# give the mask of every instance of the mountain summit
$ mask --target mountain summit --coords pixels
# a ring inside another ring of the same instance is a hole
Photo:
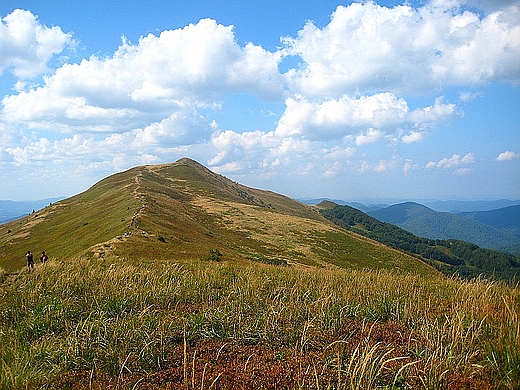
[[[256,261],[273,264],[287,264],[320,267],[384,268],[404,272],[436,273],[431,267],[415,258],[343,229],[329,222],[313,208],[274,192],[250,188],[213,172],[194,160],[183,158],[173,163],[157,165],[139,166],[103,179],[84,192],[46,207],[26,217],[0,226],[0,267],[11,271],[23,267],[27,250],[37,253],[44,250],[52,257],[68,261],[81,257],[90,257],[94,259],[114,258],[120,261],[131,258],[143,261],[152,258],[171,259],[172,263],[177,259],[210,258],[237,262]]]

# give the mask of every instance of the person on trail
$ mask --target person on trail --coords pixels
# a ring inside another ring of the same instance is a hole
[[[40,255],[40,259],[41,263],[45,264],[48,259],[48,257],[45,252],[46,251],[43,251],[41,257]]]
[[[28,272],[31,272],[33,269],[34,271],[34,262],[33,253],[32,255],[31,251],[28,251],[26,255],[27,260],[27,264]]]

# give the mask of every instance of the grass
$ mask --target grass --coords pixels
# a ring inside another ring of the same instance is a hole
[[[0,389],[40,388],[200,389],[221,388],[305,388],[324,389],[403,388],[445,389],[455,388],[515,389],[520,387],[520,291],[501,284],[482,280],[470,282],[444,278],[397,274],[389,271],[326,269],[278,266],[192,259],[188,261],[143,261],[115,258],[108,255],[103,259],[66,261],[52,260],[45,265],[38,265],[35,273],[0,274]]]
[[[130,174],[124,173],[117,181],[103,180],[86,192],[50,205],[39,211],[16,221],[0,225],[0,266],[10,272],[15,270],[25,263],[25,254],[29,249],[33,252],[37,261],[41,251],[45,250],[50,256],[73,257],[88,249],[93,244],[107,241],[123,234],[128,228],[133,216],[142,204],[132,191],[135,186],[134,179]],[[125,186],[131,187],[127,190],[120,191]]]

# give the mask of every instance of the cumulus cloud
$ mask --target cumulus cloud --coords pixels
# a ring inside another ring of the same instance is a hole
[[[209,141],[215,128],[216,124],[210,124],[198,113],[194,109],[175,112],[167,118],[159,122],[157,122],[136,131],[135,138],[133,142],[138,149],[144,149],[152,147],[156,147],[165,148],[200,143]]]
[[[495,159],[498,161],[509,161],[513,160],[520,159],[520,154],[510,151],[506,151],[502,153]]]
[[[355,138],[356,145],[360,146],[365,144],[374,143],[383,138],[384,134],[379,130],[374,129],[370,128],[367,132],[359,135]]]
[[[520,81],[520,8],[517,2],[502,0],[499,6],[490,0],[467,0],[468,7],[461,7],[458,1],[434,0],[416,8],[406,4],[390,8],[367,2],[337,7],[328,24],[321,29],[309,21],[296,36],[283,38],[283,47],[271,52],[252,42],[238,45],[233,26],[224,26],[209,18],[184,27],[143,36],[135,44],[123,39],[119,48],[107,57],[92,56],[77,63],[64,64],[46,75],[38,86],[23,79],[46,72],[50,59],[75,42],[58,27],[46,28],[31,12],[17,10],[3,18],[0,27],[0,72],[9,71],[20,78],[13,87],[13,94],[4,96],[0,109],[0,159],[20,166],[34,163],[75,164],[79,171],[117,169],[135,164],[167,161],[194,151],[217,171],[237,173],[256,170],[258,177],[268,178],[283,170],[324,177],[333,177],[347,169],[358,172],[384,172],[398,168],[407,174],[418,165],[411,160],[379,155],[371,163],[364,151],[381,145],[388,150],[423,141],[440,125],[460,114],[459,107],[440,96],[447,87],[468,90],[493,81]],[[220,128],[213,114],[227,104],[226,96],[242,93],[253,95],[265,101],[280,102],[279,121],[266,130],[243,131],[237,128]],[[469,172],[467,165],[475,161],[472,153],[428,162],[427,168],[454,168],[460,174]],[[287,57],[296,57],[298,65],[282,73],[278,65]],[[479,96],[478,92],[460,92],[460,102],[468,102]],[[498,161],[516,159],[519,155],[508,151],[499,155]],[[421,105],[410,104],[417,95],[422,95]],[[472,12],[478,1],[485,13]]]
[[[432,91],[440,87],[455,85],[478,85],[497,80],[519,80],[520,69],[520,7],[516,4],[495,11],[483,17],[471,11],[458,11],[445,2],[428,3],[420,9],[405,5],[389,8],[368,2],[338,7],[332,16],[330,23],[321,29],[310,22],[301,30],[296,38],[288,37],[284,39],[287,55],[300,56],[304,62],[301,69],[293,69],[289,74],[292,89],[307,96],[340,96],[346,93],[370,93],[374,91],[393,91],[401,93]]]
[[[232,26],[223,26],[210,19],[204,19],[193,25],[189,25],[181,29],[164,31],[158,36],[150,34],[134,45],[125,41],[111,58],[90,57],[77,64],[67,64],[57,69],[53,75],[45,78],[45,85],[3,99],[2,118],[8,122],[21,122],[32,128],[52,128],[60,131],[73,130],[104,132],[125,131],[165,119],[171,110],[181,106],[204,107],[214,105],[216,99],[228,92],[248,92],[269,99],[280,98],[283,94],[282,76],[278,72],[279,54],[269,52],[251,43],[242,48],[236,43]]]
[[[424,133],[417,131],[411,131],[410,133],[403,136],[402,137],[402,142],[406,144],[410,144],[416,142],[422,141],[424,138]]]
[[[67,163],[72,164],[81,162],[86,160],[113,161],[113,168],[120,168],[117,162],[123,162],[126,167],[130,164],[144,164],[163,161],[173,152],[180,152],[183,146],[190,146],[209,143],[216,126],[213,122],[208,124],[195,110],[179,111],[162,121],[154,123],[144,128],[120,133],[109,134],[103,137],[99,137],[95,134],[78,134],[52,141],[44,137],[37,139],[18,139],[16,143],[20,146],[3,148],[7,160],[18,166],[51,162],[58,165]],[[84,166],[93,166],[89,163]]]
[[[423,132],[429,130],[438,123],[446,120],[457,114],[456,105],[444,103],[441,97],[435,100],[434,105],[414,110],[410,110],[406,101],[389,92],[354,98],[343,96],[338,99],[329,99],[321,103],[310,101],[304,98],[287,98],[286,103],[286,109],[279,122],[276,131],[279,136],[304,136],[310,139],[326,140],[337,139],[350,135],[355,135],[358,145],[373,142],[383,138],[386,132],[393,133],[404,127],[410,128],[411,133],[403,137],[403,142],[408,143],[419,141],[422,137]]]
[[[50,161],[57,165],[62,163],[73,164],[83,160],[87,154],[90,158],[93,154],[92,152],[97,146],[93,138],[87,138],[80,135],[76,135],[71,138],[66,138],[55,141],[51,141],[46,138],[41,138],[37,140],[25,142],[25,145],[5,149],[8,154],[10,154],[15,165],[26,165],[32,163],[40,164]]]
[[[54,55],[62,52],[67,45],[73,45],[72,35],[63,32],[60,27],[47,27],[41,24],[35,15],[28,11],[17,9],[0,20],[0,75],[7,69],[12,71],[15,76],[26,78],[35,76],[46,71],[48,62]]]

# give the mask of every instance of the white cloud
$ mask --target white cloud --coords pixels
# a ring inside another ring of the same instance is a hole
[[[379,130],[374,129],[370,128],[366,133],[361,134],[357,136],[356,137],[355,141],[357,146],[360,146],[365,144],[374,143],[378,141],[384,137],[384,134]]]
[[[280,136],[299,136],[315,140],[326,140],[339,139],[354,134],[358,145],[377,141],[386,135],[395,133],[398,128],[406,127],[413,129],[409,135],[402,138],[403,142],[408,143],[421,140],[425,131],[429,131],[438,123],[447,120],[457,114],[456,105],[443,103],[443,98],[436,99],[434,105],[420,109],[410,110],[406,101],[392,93],[388,92],[354,98],[343,96],[339,99],[329,99],[322,102],[312,102],[304,98],[287,98],[286,103],[286,109],[279,122],[275,133]]]
[[[424,133],[416,131],[411,131],[409,134],[405,135],[401,138],[402,142],[406,144],[410,144],[415,142],[419,142],[423,140],[424,138]]]
[[[138,45],[132,45],[125,41],[111,58],[92,57],[77,64],[67,64],[57,69],[53,75],[45,78],[45,85],[3,99],[2,119],[8,122],[25,124],[32,128],[43,128],[61,131],[88,131],[105,132],[126,131],[161,121],[180,106],[206,107],[214,105],[215,99],[229,92],[245,92],[259,95],[267,99],[279,98],[284,95],[282,75],[278,72],[279,53],[271,53],[251,43],[242,48],[236,43],[232,27],[219,25],[214,20],[204,19],[195,24],[187,26],[182,29],[163,31],[159,36],[149,35],[140,39]]]
[[[41,24],[36,17],[31,12],[19,9],[17,9],[0,20],[0,75],[7,69],[12,71],[15,76],[25,78],[34,76],[47,71],[47,62],[56,54],[62,52],[67,45],[73,45],[73,41],[70,34],[66,34],[58,27],[47,27]]]
[[[373,171],[375,172],[382,173],[396,168],[399,164],[399,159],[393,158],[389,160],[380,159],[378,163],[370,163],[366,161],[362,161],[359,170],[360,173],[365,173],[369,171]]]
[[[351,159],[355,154],[357,148],[349,147],[341,147],[336,145],[328,149],[322,149],[323,154],[323,158],[335,161],[347,161]]]
[[[450,168],[455,167],[460,165],[473,163],[476,161],[473,153],[467,153],[466,155],[462,156],[458,154],[454,154],[448,158],[444,158],[437,162],[430,161],[426,166],[426,168],[432,168],[436,167],[441,168]]]
[[[163,148],[207,142],[210,140],[214,128],[194,109],[185,108],[177,111],[162,121],[153,123],[145,128],[135,131],[135,139],[133,143],[136,149],[143,150],[156,147]]]
[[[95,150],[97,146],[93,138],[86,138],[82,136],[76,135],[71,138],[67,138],[57,141],[51,141],[45,137],[38,140],[26,142],[25,146],[19,146],[11,148],[6,148],[6,152],[11,155],[15,165],[27,165],[32,163],[41,164],[50,161],[54,164],[72,164],[83,160],[86,155],[92,156],[92,150]]]
[[[369,2],[337,7],[329,24],[322,29],[309,22],[299,33],[297,38],[285,38],[286,54],[300,56],[304,62],[302,69],[295,69],[288,73],[292,90],[307,96],[337,96],[358,93],[364,94],[383,90],[401,93],[432,91],[440,87],[455,85],[476,85],[499,80],[519,81],[520,76],[520,8],[518,4],[491,13],[483,17],[469,11],[460,12],[448,4],[427,4],[423,7],[415,9],[406,5],[389,8]]]
[[[470,168],[460,168],[454,171],[454,175],[465,175],[470,174],[473,170]]]
[[[482,96],[482,93],[480,92],[463,92],[459,93],[459,99],[463,102],[468,102]]]
[[[406,159],[404,164],[403,167],[403,172],[406,176],[412,168],[416,167],[413,163],[413,161],[409,159]]]
[[[135,45],[124,40],[116,52],[105,58],[93,56],[76,64],[65,64],[43,78],[40,86],[18,79],[11,94],[3,97],[0,114],[0,161],[19,167],[49,163],[69,169],[79,176],[87,172],[117,170],[138,164],[171,161],[183,155],[198,157],[218,172],[239,174],[253,172],[257,178],[269,179],[283,174],[330,178],[346,173],[403,171],[405,175],[418,167],[411,159],[404,160],[389,156],[392,151],[423,140],[441,124],[460,114],[457,106],[439,97],[433,102],[412,106],[412,96],[440,96],[444,87],[455,86],[459,91],[498,80],[520,82],[520,11],[517,3],[491,8],[483,15],[464,10],[457,1],[439,0],[418,8],[405,5],[388,8],[369,2],[338,7],[324,29],[309,23],[293,38],[286,38],[283,49],[270,52],[252,43],[237,45],[233,28],[208,19],[180,28],[142,37]],[[30,77],[44,72],[52,57],[74,41],[57,27],[46,28],[28,11],[15,11],[0,23],[0,71],[10,71],[18,77]],[[285,102],[285,108],[274,128],[242,132],[239,128],[221,130],[211,116],[227,104],[226,97],[234,93],[252,94],[265,100]],[[475,161],[472,153],[428,162],[427,168],[454,168],[457,174],[469,173],[467,165]],[[301,56],[301,66],[281,74],[278,67],[285,56]],[[478,93],[462,92],[459,97],[463,103],[478,97]],[[520,158],[510,151],[499,154],[498,161]],[[371,161],[370,150],[388,150]],[[378,142],[394,147],[379,147]]]
[[[495,159],[498,161],[509,161],[517,159],[520,159],[520,154],[510,151],[506,151],[502,153]]]

